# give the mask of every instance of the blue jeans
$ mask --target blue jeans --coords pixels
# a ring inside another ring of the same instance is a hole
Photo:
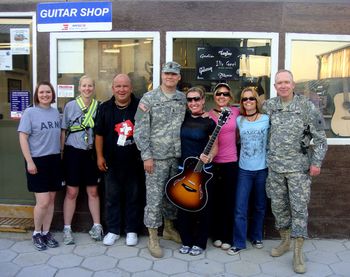
[[[252,171],[244,170],[239,167],[238,174],[238,178],[236,190],[236,195],[234,215],[234,229],[233,246],[240,248],[246,248],[247,228],[247,219],[248,205],[251,193],[254,195],[252,206],[253,210],[253,219],[252,224],[250,227],[250,241],[258,240],[261,241],[263,236],[263,227],[266,205],[266,199],[265,184],[268,171],[267,169]]]

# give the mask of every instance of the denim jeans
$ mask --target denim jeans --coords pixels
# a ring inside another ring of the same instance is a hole
[[[252,171],[244,170],[239,167],[238,174],[238,178],[236,190],[236,195],[234,215],[234,229],[233,246],[240,248],[246,248],[247,228],[247,221],[248,205],[251,193],[253,193],[253,202],[251,206],[253,210],[253,217],[252,224],[250,227],[250,240],[262,240],[263,232],[263,226],[266,207],[266,199],[265,184],[268,171],[267,169]]]

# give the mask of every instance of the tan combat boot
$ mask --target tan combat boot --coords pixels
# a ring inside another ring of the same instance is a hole
[[[281,238],[281,242],[277,247],[272,249],[270,255],[274,257],[277,257],[282,256],[282,255],[290,250],[290,242],[291,244],[290,235],[290,230],[288,229],[282,229],[279,231]]]
[[[302,274],[306,272],[306,268],[303,257],[303,252],[302,250],[304,242],[304,238],[300,237],[299,237],[295,239],[295,243],[293,261],[293,268],[296,273]]]
[[[159,242],[158,233],[158,229],[156,228],[148,228],[149,234],[148,248],[150,252],[151,255],[156,258],[160,258],[163,257],[163,252],[160,246]]]
[[[174,229],[173,223],[172,221],[168,219],[164,219],[164,220],[163,239],[170,240],[171,240],[177,243],[181,243],[181,239],[179,234],[175,228]]]

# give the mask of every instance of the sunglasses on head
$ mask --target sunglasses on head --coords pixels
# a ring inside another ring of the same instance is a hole
[[[228,92],[218,92],[214,95],[217,96],[219,96],[230,97],[230,93]]]
[[[245,102],[249,100],[250,101],[256,101],[256,98],[254,97],[244,97],[240,100],[243,102]]]
[[[197,97],[189,97],[185,98],[187,99],[187,102],[192,102],[193,101],[197,102],[201,100],[201,97],[199,96],[195,96]]]

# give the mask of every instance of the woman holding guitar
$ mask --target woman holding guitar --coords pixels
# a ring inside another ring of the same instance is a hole
[[[204,154],[204,150],[216,125],[214,121],[208,117],[208,113],[204,111],[205,99],[205,93],[200,87],[194,87],[189,89],[186,93],[188,111],[181,128],[181,147],[182,155],[180,164],[184,164],[185,169],[183,179],[187,178],[189,182],[185,184],[185,180],[182,184],[190,193],[196,188],[191,188],[191,184],[193,184],[200,179],[199,183],[206,183],[202,180],[207,176],[200,177],[201,174],[208,175],[207,182],[212,177],[210,173],[211,163],[217,152],[217,144],[215,140],[208,154]],[[181,209],[178,210],[178,228],[181,238],[183,244],[178,251],[183,254],[189,254],[194,256],[202,254],[205,248],[207,243],[209,223],[208,209],[208,205],[198,211],[192,211]],[[204,170],[191,170],[185,163],[191,159],[198,161]],[[192,157],[199,157],[200,160],[194,158]],[[208,186],[205,188],[210,191]],[[202,186],[209,185],[207,183]]]
[[[262,236],[263,238],[263,225],[265,213],[266,200],[265,183],[268,171],[266,161],[266,156],[267,142],[269,127],[269,116],[260,113],[261,105],[257,91],[252,87],[247,87],[242,91],[240,101],[240,107],[241,115],[237,119],[237,125],[239,132],[241,144],[235,204],[234,215],[234,227],[233,246],[226,252],[230,255],[235,255],[246,249],[247,229],[247,216],[249,199],[252,193],[254,196],[252,205],[253,213],[253,218],[249,236],[252,246],[259,249],[263,247]]]
[[[219,247],[224,250],[228,250],[231,247],[233,219],[233,213],[235,194],[236,177],[238,168],[237,161],[238,160],[236,142],[236,119],[239,114],[239,109],[230,105],[233,101],[233,97],[230,86],[226,83],[218,83],[214,89],[214,97],[215,107],[209,113],[210,117],[216,122],[218,122],[219,116],[223,108],[227,108],[231,110],[231,114],[225,125],[223,127],[218,137],[218,152],[216,156],[213,160],[213,171],[214,175],[212,196],[213,202],[211,203],[213,220],[212,221],[212,233],[213,243],[215,247]]]

